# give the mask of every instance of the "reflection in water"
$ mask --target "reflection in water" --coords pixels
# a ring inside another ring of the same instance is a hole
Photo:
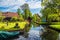
[[[60,34],[59,32],[58,40],[60,40]]]
[[[41,40],[40,33],[42,28],[39,27],[41,26],[37,27],[33,27],[33,25],[29,32],[29,40]]]
[[[59,34],[59,40],[60,40],[60,32]]]
[[[30,24],[29,27],[27,24],[26,26],[24,35],[20,35],[18,39],[13,39],[16,40],[41,40],[40,34],[41,36],[43,28],[42,26],[34,27],[35,26]],[[41,29],[42,29],[42,30],[41,31]]]
[[[26,32],[24,36],[19,36],[19,38],[17,40],[60,40],[60,34],[57,31],[54,31],[55,30],[49,29],[49,28],[43,28],[41,25],[30,25],[26,27],[26,30],[25,30]],[[27,34],[27,35],[26,35]],[[25,37],[26,36],[26,37]]]
[[[47,32],[44,32],[43,36],[42,34],[42,40],[60,40],[58,39],[59,33],[51,29],[47,28],[46,31]]]
[[[13,40],[60,40],[60,34],[58,32],[48,28],[44,28],[40,25],[33,24],[35,25],[29,24],[30,25],[26,25],[24,34],[23,35],[19,35],[19,38]]]

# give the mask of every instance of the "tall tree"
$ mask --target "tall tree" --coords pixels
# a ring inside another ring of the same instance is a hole
[[[59,2],[60,0],[44,0],[42,2],[43,9],[41,11],[42,14],[43,14],[43,17],[45,17],[47,22],[48,21],[48,15],[51,15],[52,14],[53,15],[53,14],[59,14],[60,12],[59,11],[60,9],[59,9],[60,2]],[[54,17],[52,16],[52,17]],[[54,18],[53,19],[54,19]]]
[[[19,8],[17,10],[18,15],[20,16],[21,14],[21,12]]]
[[[18,7],[17,12],[19,16],[19,20],[21,21],[25,20],[23,18],[23,14],[22,14],[20,9]]]
[[[25,4],[21,6],[22,10],[24,11],[24,15],[25,19],[28,19],[28,17],[32,17],[32,14],[29,8],[29,5],[27,4]]]
[[[40,16],[38,14],[34,14],[33,16],[33,20],[32,18],[33,22],[38,22],[38,24],[41,20]]]

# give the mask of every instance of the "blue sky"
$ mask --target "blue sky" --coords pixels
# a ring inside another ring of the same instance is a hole
[[[5,12],[9,12],[7,11],[12,12],[16,12],[18,8],[21,8],[19,7],[25,3],[29,4],[29,7],[32,13],[39,13],[41,9],[41,1],[39,0],[0,0],[0,11]]]

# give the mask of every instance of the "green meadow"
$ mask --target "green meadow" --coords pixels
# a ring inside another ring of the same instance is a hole
[[[8,26],[6,22],[0,22],[0,30],[13,30],[24,29],[25,25],[29,22],[12,22],[8,22]],[[14,28],[14,27],[16,24],[17,23],[18,23],[19,28]]]
[[[50,25],[50,27],[60,30],[60,25]]]
[[[60,30],[60,22],[53,22],[51,26],[50,24],[50,27]]]

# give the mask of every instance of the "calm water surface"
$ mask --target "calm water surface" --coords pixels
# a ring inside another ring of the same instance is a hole
[[[52,29],[43,27],[42,25],[30,25],[28,26],[27,26],[24,34],[23,35],[19,35],[18,38],[12,39],[15,40],[60,40],[60,33]]]

